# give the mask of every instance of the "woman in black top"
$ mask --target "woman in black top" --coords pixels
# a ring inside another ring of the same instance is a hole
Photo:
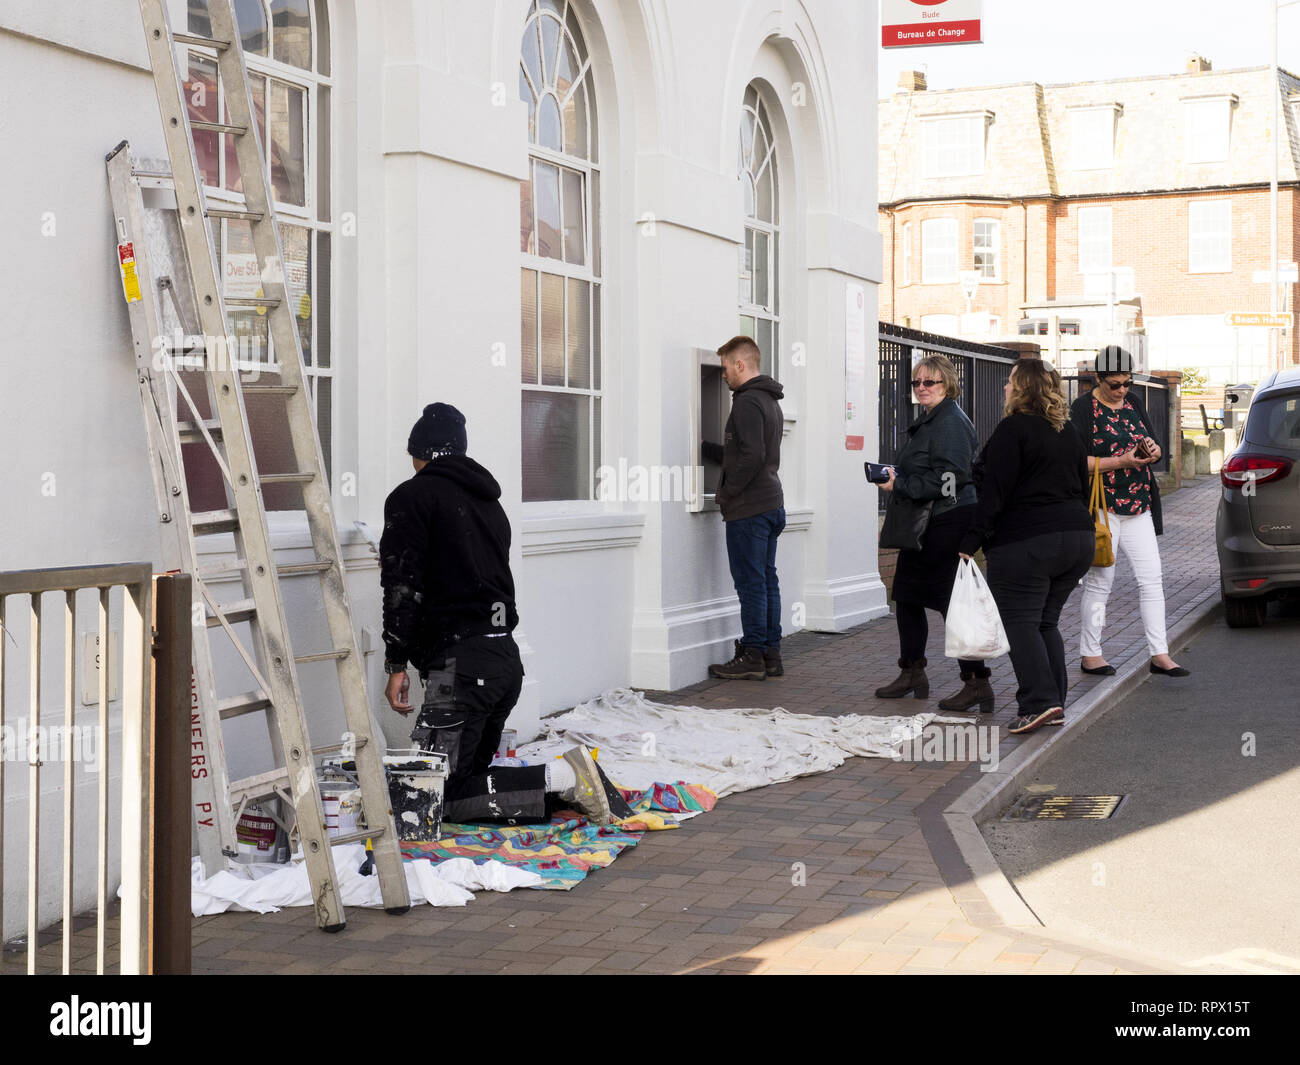
[[[1083,441],[1068,419],[1068,409],[1058,372],[1037,359],[1020,359],[1013,367],[1006,386],[1005,417],[999,422],[976,463],[978,496],[974,519],[960,546],[961,558],[968,558],[982,544],[987,561],[987,578],[1010,642],[1010,656],[1018,682],[1019,715],[1010,732],[1028,733],[1046,724],[1062,724],[1067,687],[1065,652],[1057,622],[1066,599],[1092,564],[1095,547],[1093,524],[1086,505],[1087,463]]]
[[[935,353],[917,363],[912,372],[913,394],[923,413],[910,425],[889,479],[879,487],[916,502],[932,502],[931,516],[918,551],[900,550],[892,588],[900,642],[899,677],[874,692],[878,698],[898,698],[914,691],[916,699],[929,697],[925,652],[928,635],[927,608],[946,615],[957,567],[956,548],[974,514],[975,492],[970,474],[977,438],[972,422],[956,402],[960,389],[956,368],[947,357]],[[994,695],[983,660],[958,660],[963,689],[938,704],[944,711],[994,710]]]

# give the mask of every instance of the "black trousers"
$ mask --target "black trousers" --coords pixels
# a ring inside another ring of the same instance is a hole
[[[507,720],[520,694],[524,672],[513,637],[472,637],[447,649],[445,667],[420,673],[425,685],[424,699],[412,737],[420,748],[446,754],[450,764],[444,792],[444,820],[453,823],[484,821],[512,824],[540,823],[549,817],[545,791],[545,766],[490,767]]]
[[[1057,625],[1065,601],[1092,564],[1095,547],[1094,532],[1083,530],[1069,530],[1042,534],[1007,545],[986,549],[987,579],[1008,637],[1011,661],[1018,681],[1017,700],[1021,715],[1036,715],[1047,709],[1065,705],[1068,686],[1063,642]]]

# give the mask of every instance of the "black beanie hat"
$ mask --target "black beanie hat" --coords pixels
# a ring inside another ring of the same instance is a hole
[[[1133,373],[1133,367],[1131,355],[1126,349],[1117,345],[1107,345],[1100,349],[1094,361],[1094,369],[1100,375],[1108,375],[1118,373]]]
[[[467,439],[464,415],[452,405],[438,402],[426,406],[421,417],[412,428],[408,442],[408,454],[417,459],[430,460],[439,455],[453,454],[464,455],[467,447]]]

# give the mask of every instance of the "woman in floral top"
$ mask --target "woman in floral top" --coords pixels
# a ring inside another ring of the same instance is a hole
[[[1124,553],[1133,567],[1139,590],[1141,615],[1151,658],[1150,673],[1182,677],[1190,674],[1168,654],[1161,563],[1156,538],[1162,531],[1158,483],[1149,467],[1162,457],[1141,402],[1131,392],[1133,363],[1127,350],[1113,345],[1102,348],[1095,361],[1098,385],[1071,404],[1071,419],[1088,445],[1090,475],[1099,464],[1114,553]],[[1116,566],[1091,568],[1083,580],[1081,648],[1082,672],[1111,676],[1116,670],[1105,661],[1101,644],[1106,604],[1114,581]]]

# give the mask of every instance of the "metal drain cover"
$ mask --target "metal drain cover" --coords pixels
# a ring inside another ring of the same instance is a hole
[[[1044,794],[1028,794],[1021,797],[1004,816],[1003,821],[1083,819],[1108,819],[1116,812],[1126,797],[1119,795],[1093,795],[1075,796]]]

